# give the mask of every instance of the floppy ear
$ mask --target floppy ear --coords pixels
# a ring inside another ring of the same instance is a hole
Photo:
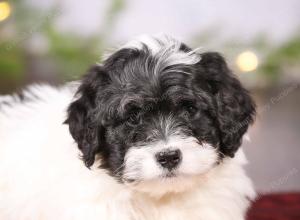
[[[216,110],[215,116],[220,138],[220,149],[223,154],[228,156],[233,157],[235,153],[241,144],[243,136],[247,130],[249,125],[254,121],[255,113],[255,105],[247,90],[243,88],[241,84],[230,71],[223,57],[217,53],[209,52],[211,53],[202,53],[200,62],[197,65],[197,70],[201,73],[196,75],[202,78],[203,76],[208,87],[208,91],[213,95],[214,107]]]
[[[83,78],[76,94],[75,97],[79,97],[69,105],[67,119],[65,123],[69,125],[69,129],[72,136],[77,143],[79,148],[82,152],[84,164],[88,167],[92,166],[95,160],[95,155],[101,150],[100,145],[99,137],[103,136],[104,128],[101,124],[101,119],[96,109],[100,107],[96,105],[96,99],[98,94],[101,90],[107,83],[108,77],[105,71],[99,66],[93,66]]]

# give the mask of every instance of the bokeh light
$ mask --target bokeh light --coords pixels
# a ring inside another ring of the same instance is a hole
[[[11,13],[11,8],[8,2],[0,2],[0,21],[2,21],[9,17],[9,16]]]
[[[255,53],[251,51],[245,51],[238,55],[237,60],[236,58],[236,63],[239,69],[243,72],[248,72],[253,71],[257,68],[258,64],[258,59]]]

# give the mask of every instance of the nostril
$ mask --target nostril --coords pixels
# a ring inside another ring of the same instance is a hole
[[[174,161],[178,161],[180,158],[180,151],[178,150],[174,150],[176,151],[171,151],[169,154],[170,159]]]
[[[177,149],[178,150],[173,150],[163,151],[156,154],[156,159],[159,164],[163,167],[165,168],[172,169],[176,167],[181,161],[181,151]]]
[[[167,163],[168,159],[167,160],[166,153],[165,152],[162,152],[158,153],[157,157],[157,161],[162,164]]]

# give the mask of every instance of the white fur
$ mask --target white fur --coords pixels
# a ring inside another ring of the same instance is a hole
[[[0,111],[0,219],[7,220],[113,220],[238,220],[244,219],[245,212],[250,203],[246,197],[253,199],[255,195],[251,182],[245,174],[242,167],[247,162],[241,149],[234,158],[227,158],[220,164],[198,176],[193,183],[184,186],[185,191],[172,191],[159,197],[138,190],[131,186],[118,183],[102,169],[97,168],[98,163],[90,170],[85,167],[79,157],[80,153],[68,130],[68,126],[62,123],[66,117],[66,108],[73,98],[74,90],[67,87],[57,89],[47,86],[37,86],[28,90],[29,101],[22,103],[18,100],[6,97],[5,100],[12,103],[1,106]],[[167,185],[174,184],[178,186],[186,184],[183,177],[175,183],[166,181],[160,184],[148,182],[146,188],[152,187],[154,191],[164,190]],[[194,142],[190,139],[185,140],[176,136],[170,141],[176,144],[187,142],[187,148],[192,147]],[[213,152],[209,146],[203,146],[203,154],[214,157]],[[189,170],[191,166],[197,166],[202,169],[200,164],[186,164],[185,170]],[[189,154],[190,160],[195,160],[194,155]],[[201,161],[210,161],[207,157]],[[197,154],[201,154],[200,150]]]
[[[163,34],[152,35],[142,35],[137,37],[133,40],[125,44],[120,48],[132,48],[142,50],[145,46],[149,49],[153,56],[155,56],[159,59],[156,63],[156,67],[155,72],[157,73],[161,71],[165,68],[171,66],[179,64],[190,65],[196,64],[201,59],[200,55],[195,52],[199,49],[192,50],[188,53],[180,50],[181,42],[175,39],[170,36]]]
[[[218,159],[218,155],[215,149],[207,143],[200,145],[195,138],[176,135],[172,135],[166,140],[157,141],[149,145],[142,145],[133,147],[126,153],[124,165],[124,178],[127,179],[144,180],[141,182],[134,183],[133,187],[137,190],[145,192],[155,197],[160,197],[167,192],[182,192],[187,190],[192,187],[198,182],[197,179],[202,177],[209,170],[215,166]],[[155,157],[156,153],[160,152],[167,149],[172,150],[179,149],[182,154],[182,161],[177,169],[173,172],[177,177],[165,178],[162,177],[168,172],[157,163]],[[154,184],[158,187],[147,187]],[[164,178],[162,183],[161,178]]]

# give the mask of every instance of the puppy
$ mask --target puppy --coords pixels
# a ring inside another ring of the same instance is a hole
[[[250,202],[255,196],[252,184],[242,168],[246,161],[240,146],[244,135],[255,117],[255,106],[248,93],[230,71],[221,55],[213,52],[198,53],[179,41],[167,36],[152,37],[144,36],[128,43],[112,54],[101,64],[92,67],[80,82],[74,82],[58,88],[45,85],[33,86],[24,91],[22,95],[0,97],[0,219],[11,220],[165,220],[243,220]]]

